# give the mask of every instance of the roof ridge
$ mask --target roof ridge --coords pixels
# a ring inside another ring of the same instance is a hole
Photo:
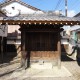
[[[43,11],[39,9],[30,5],[26,3],[21,1],[22,0],[7,0],[5,1],[4,2],[0,4],[0,8],[4,7],[4,6],[9,4],[13,2],[17,2],[20,3],[20,4],[32,9],[38,11]]]

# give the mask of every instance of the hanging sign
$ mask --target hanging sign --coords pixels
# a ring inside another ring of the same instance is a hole
[[[0,25],[0,36],[5,37],[7,37],[8,29],[8,25]]]

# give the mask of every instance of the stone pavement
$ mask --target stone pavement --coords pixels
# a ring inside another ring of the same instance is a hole
[[[17,77],[9,79],[11,78],[9,78],[12,74],[13,73],[14,73],[19,66],[21,64],[17,63],[5,66],[0,67],[0,80],[80,80],[80,65],[79,67],[76,61],[62,61],[62,66],[63,66],[69,70],[69,72],[73,75],[71,76],[67,77],[69,76],[65,77],[25,77],[22,79],[17,78]],[[17,73],[16,76],[18,75]],[[66,75],[67,75],[67,74],[66,73]],[[26,76],[27,76],[27,75],[26,74]]]
[[[23,70],[17,69],[17,70],[13,72],[9,79],[17,78],[19,80],[30,77],[31,78],[40,77],[44,78],[45,77],[69,77],[73,75],[63,66],[61,66],[61,70],[60,68],[59,70],[57,66],[52,67],[54,68],[48,68],[47,65],[46,67],[44,62],[44,64],[39,66],[38,68],[34,67],[35,68],[31,67],[25,70]],[[46,63],[46,64],[50,64],[51,63]],[[38,64],[37,62],[36,64]],[[43,70],[42,68],[43,66]],[[48,65],[48,66],[49,66],[50,65]],[[46,69],[45,70],[45,68],[46,68]]]

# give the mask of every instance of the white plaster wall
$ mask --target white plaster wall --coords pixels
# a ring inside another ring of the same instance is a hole
[[[61,39],[61,44],[69,44],[69,43],[66,38],[65,40],[63,39]]]
[[[7,16],[14,16],[19,13],[19,10],[21,14],[28,14],[39,13],[37,14],[42,13],[44,12],[40,11],[37,11],[27,7],[16,2],[14,2],[2,8],[2,11],[4,8],[7,12]],[[12,7],[15,7],[15,10],[12,9]]]
[[[16,30],[18,33],[22,33],[19,31],[20,26],[18,25],[8,25],[8,33],[14,33]]]

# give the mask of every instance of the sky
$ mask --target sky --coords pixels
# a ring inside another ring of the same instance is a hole
[[[30,5],[42,10],[47,11],[51,11],[60,10],[64,15],[65,13],[65,0],[20,0]],[[67,0],[68,2],[67,1],[68,7],[68,16],[71,17],[75,15],[80,12],[80,0]],[[1,3],[3,0],[0,0]]]

